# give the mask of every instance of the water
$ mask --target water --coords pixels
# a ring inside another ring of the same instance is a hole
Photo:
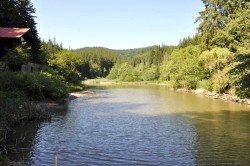
[[[94,89],[96,94],[91,96],[79,98],[68,103],[68,109],[54,114],[51,121],[38,124],[34,124],[18,129],[18,146],[14,147],[12,154],[13,160],[22,160],[27,165],[44,166],[55,165],[55,155],[58,159],[58,165],[218,165],[222,164],[227,165],[250,165],[250,107],[245,105],[208,98],[204,96],[197,95],[172,91],[165,87],[157,86],[146,86],[142,87],[110,87]],[[22,142],[20,138],[25,138]]]

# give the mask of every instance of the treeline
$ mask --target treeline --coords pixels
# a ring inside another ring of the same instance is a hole
[[[219,0],[202,0],[205,6],[205,10],[200,12],[200,16],[196,20],[199,24],[196,36],[181,39],[178,46],[155,46],[137,49],[121,50],[112,50],[98,47],[92,48],[84,48],[76,50],[68,50],[63,48],[62,44],[58,44],[55,39],[47,41],[39,41],[38,53],[34,54],[29,47],[24,46],[20,46],[9,51],[9,57],[18,57],[18,59],[26,58],[30,55],[36,55],[37,61],[45,66],[42,71],[56,77],[61,79],[65,83],[78,85],[84,79],[89,78],[106,77],[123,81],[171,81],[174,87],[183,87],[192,89],[203,88],[220,93],[230,93],[235,94],[241,97],[250,97],[249,57],[250,47],[250,20],[250,2],[243,0],[236,0],[227,2]],[[1,23],[0,26],[15,27],[21,26],[31,28],[36,37],[37,35],[34,19],[34,9],[29,0],[22,1],[10,0],[2,0],[0,7],[2,12],[0,16]],[[17,14],[9,17],[12,12]],[[12,62],[17,62],[15,58]],[[22,60],[20,63],[26,62]]]
[[[126,49],[114,49],[113,51],[117,52],[118,53],[122,56],[144,56],[148,54],[148,52],[149,54],[152,48],[152,46],[149,47],[142,48]]]
[[[154,46],[150,47],[142,48],[123,50],[113,50],[101,47],[85,48],[75,50],[75,52],[79,54],[82,60],[82,64],[78,68],[84,78],[91,78],[104,77],[108,76],[108,78],[113,79],[117,79],[123,81],[147,81],[159,79],[160,77],[161,66],[167,53],[169,55],[174,50],[175,46]]]
[[[146,47],[147,52],[144,52],[145,55],[143,56],[140,54],[132,56],[121,57],[121,60],[115,64],[115,65],[111,70],[109,75],[108,76],[109,79],[116,79],[122,81],[148,81],[157,80],[160,78],[161,74],[161,67],[163,63],[165,58],[172,52],[175,47],[173,46],[152,46],[149,51]]]
[[[174,87],[182,87],[191,89],[202,88],[221,93],[226,93],[235,94],[240,97],[250,97],[250,11],[250,2],[243,0],[226,1],[216,0],[202,0],[205,6],[205,10],[200,12],[200,16],[196,20],[199,24],[198,30],[196,35],[192,37],[184,38],[176,48],[170,47],[156,47],[151,50],[150,54],[139,57],[134,56],[125,58],[123,61],[119,61],[111,70],[107,78],[125,81],[151,81],[155,80],[160,81],[171,81]]]
[[[120,57],[118,53],[112,50],[105,48],[99,47],[96,47],[92,48],[85,48],[74,50],[81,56],[82,60],[82,64],[79,68],[79,71],[81,71],[83,78],[89,78],[106,77],[109,73],[114,64],[120,59]]]

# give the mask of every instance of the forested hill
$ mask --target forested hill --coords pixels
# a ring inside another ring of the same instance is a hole
[[[107,53],[120,55],[123,56],[144,56],[150,54],[151,50],[158,46],[149,46],[147,47],[140,48],[126,49],[111,49],[103,47],[86,47],[74,50],[77,52],[83,53],[84,52],[103,52]]]
[[[137,57],[137,56],[128,57],[121,63],[115,63],[115,64],[110,71],[108,78],[122,81],[168,81],[172,83],[173,87],[178,88],[183,88],[192,89],[201,88],[220,93],[228,93],[243,98],[250,98],[250,32],[250,2],[243,0],[226,1],[216,0],[202,0],[206,9],[198,14],[200,14],[196,21],[199,25],[195,36],[182,39],[176,48],[166,47],[168,46],[154,48],[148,56]]]
[[[117,52],[118,53],[123,56],[142,56],[150,54],[150,51],[155,47],[157,46],[150,46],[148,47],[139,48],[127,49],[114,49],[113,51]]]
[[[106,52],[107,54],[107,52],[111,53],[115,53],[116,52],[111,49],[103,47],[82,47],[84,48],[80,48],[73,51],[75,51],[79,53],[84,52]]]

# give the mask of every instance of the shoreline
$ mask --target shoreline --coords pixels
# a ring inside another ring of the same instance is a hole
[[[195,90],[184,88],[171,88],[171,83],[167,82],[155,82],[151,81],[143,82],[125,82],[113,80],[103,79],[96,79],[92,80],[88,80],[84,82],[86,83],[84,84],[92,86],[95,85],[103,86],[118,85],[153,85],[162,86],[166,86],[170,87],[170,89],[175,91],[180,92],[190,93],[202,95],[215,99],[217,99],[225,101],[230,101],[238,103],[245,104],[250,106],[250,99],[248,98],[240,98],[234,95],[230,94],[221,94],[214,92],[209,91],[204,89],[195,89]]]
[[[67,102],[75,99],[81,97],[96,94],[94,93],[96,92],[83,90],[84,91],[75,92],[71,92],[66,98],[52,99],[47,99],[35,101],[30,101],[25,104],[29,105],[29,109],[27,110],[23,108],[23,109],[19,110],[9,118],[12,120],[6,119],[0,122],[0,165],[12,165],[16,163],[14,163],[8,159],[8,149],[6,145],[6,140],[11,137],[12,133],[14,132],[14,128],[20,125],[25,125],[30,122],[39,121],[50,121],[53,111],[62,111],[66,109],[67,109]],[[22,112],[21,115],[18,113]]]
[[[17,126],[26,124],[32,121],[43,121],[50,120],[51,118],[51,113],[56,110],[60,111],[66,109],[67,103],[68,101],[87,96],[95,95],[95,91],[86,90],[82,90],[84,91],[78,91],[69,93],[68,97],[55,100],[51,99],[47,99],[38,101],[33,101],[28,103],[34,108],[33,112],[29,110],[17,119],[15,119],[16,121],[12,125],[7,123],[8,122],[1,122],[0,126],[2,138],[0,141],[0,164],[1,166],[1,162],[7,164],[4,162],[12,163],[13,165],[13,161],[8,160],[8,149],[6,148],[5,141],[6,139],[10,138],[13,131],[12,129]],[[202,95],[215,99],[217,99],[227,101],[231,101],[244,104],[250,106],[250,99],[241,99],[238,97],[233,95],[227,94],[220,94],[203,89],[190,90],[185,88],[171,88],[169,89],[177,92],[190,93]],[[128,84],[125,83],[127,82],[120,82],[110,83],[104,82],[106,83],[92,84],[90,85],[97,85],[101,86],[106,85],[106,86],[115,85],[149,85],[166,86],[170,87],[170,84],[162,83],[144,82],[135,82]]]
[[[172,90],[179,92],[183,92],[197,94],[202,95],[215,99],[217,99],[225,101],[230,101],[238,103],[245,104],[250,106],[250,99],[246,98],[244,98],[242,99],[234,95],[228,94],[222,93],[224,94],[219,94],[215,92],[213,92],[203,89],[190,90],[185,88],[172,88]]]
[[[84,90],[82,91],[78,91],[69,93],[69,95],[67,99],[68,100],[73,100],[77,98],[87,96],[93,95],[96,93],[93,91]]]

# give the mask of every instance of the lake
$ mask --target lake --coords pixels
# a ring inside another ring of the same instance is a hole
[[[17,129],[13,137],[17,137],[17,146],[13,147],[11,152],[11,159],[23,161],[25,165],[45,166],[54,165],[57,159],[58,166],[65,165],[224,165],[250,165],[250,107],[242,104],[214,99],[200,95],[173,91],[164,86],[147,86],[121,86],[93,87],[89,89],[97,92],[93,95],[84,97],[69,101],[67,110],[53,112],[51,121],[39,123],[32,123]]]

